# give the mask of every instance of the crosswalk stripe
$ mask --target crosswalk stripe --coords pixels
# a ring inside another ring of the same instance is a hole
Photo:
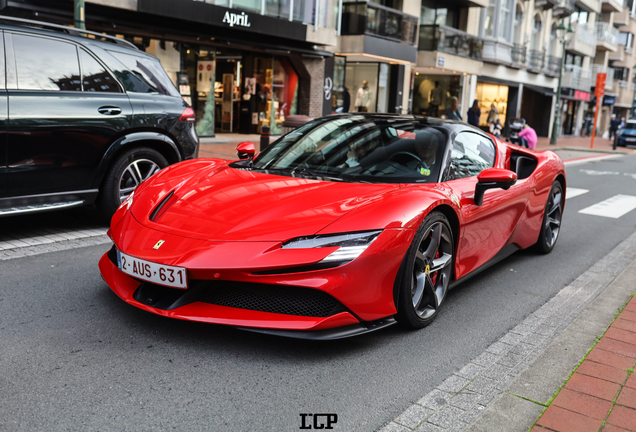
[[[636,196],[623,195],[619,194],[603,201],[581,210],[578,212],[580,213],[605,217],[613,218],[617,219],[636,208]]]
[[[577,188],[570,187],[566,187],[566,200],[586,193],[590,191],[589,190]]]

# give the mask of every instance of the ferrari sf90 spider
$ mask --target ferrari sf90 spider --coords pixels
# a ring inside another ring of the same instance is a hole
[[[533,151],[507,144],[477,129],[461,123],[417,116],[352,114],[323,117],[292,131],[255,156],[253,143],[241,143],[237,148],[240,160],[198,159],[172,165],[149,178],[124,200],[113,217],[109,234],[115,245],[100,259],[101,274],[113,291],[127,303],[150,312],[172,318],[220,324],[286,336],[319,339],[342,338],[378,329],[396,322],[408,328],[423,328],[437,316],[451,287],[519,249],[533,247],[542,254],[553,250],[559,233],[565,199],[566,176],[562,160],[552,151]]]

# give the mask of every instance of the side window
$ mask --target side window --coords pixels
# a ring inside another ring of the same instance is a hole
[[[105,58],[101,58],[115,74],[122,83],[128,92],[145,93],[158,93],[171,96],[180,97],[179,93],[157,59],[155,59],[141,55],[132,55],[116,51],[108,50],[108,52],[117,61],[110,61]]]
[[[82,85],[83,91],[94,92],[121,92],[122,90],[113,77],[107,72],[103,66],[84,50],[80,48],[80,56],[82,75]]]
[[[13,34],[17,74],[17,81],[18,89],[25,90],[70,91],[81,91],[81,85],[79,64],[77,52],[75,45],[61,41],[25,35]]]
[[[475,176],[485,169],[493,167],[495,159],[495,148],[492,142],[488,139],[478,134],[470,132],[462,132],[454,139],[451,156],[450,170],[448,180],[458,179],[468,177]]]

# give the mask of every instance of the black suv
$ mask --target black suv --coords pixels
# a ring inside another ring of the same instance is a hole
[[[141,51],[125,40],[67,27],[27,20],[0,17],[0,216],[73,207],[95,203],[104,216],[109,217],[139,183],[168,164],[197,157],[199,141],[194,128],[195,112],[185,103],[156,58]]]

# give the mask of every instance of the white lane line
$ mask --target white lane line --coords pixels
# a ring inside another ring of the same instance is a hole
[[[620,175],[620,173],[619,172],[609,171],[600,171],[594,170],[580,169],[579,171],[585,173],[589,175],[597,176],[604,175]]]
[[[596,156],[592,156],[580,158],[572,159],[564,161],[564,166],[572,166],[577,165],[609,159],[623,157],[623,154],[605,154],[607,155]]]
[[[577,188],[570,187],[566,187],[566,200],[586,193],[590,191],[589,190]]]
[[[623,195],[619,194],[579,211],[579,213],[587,214],[617,219],[636,208],[636,196]]]

